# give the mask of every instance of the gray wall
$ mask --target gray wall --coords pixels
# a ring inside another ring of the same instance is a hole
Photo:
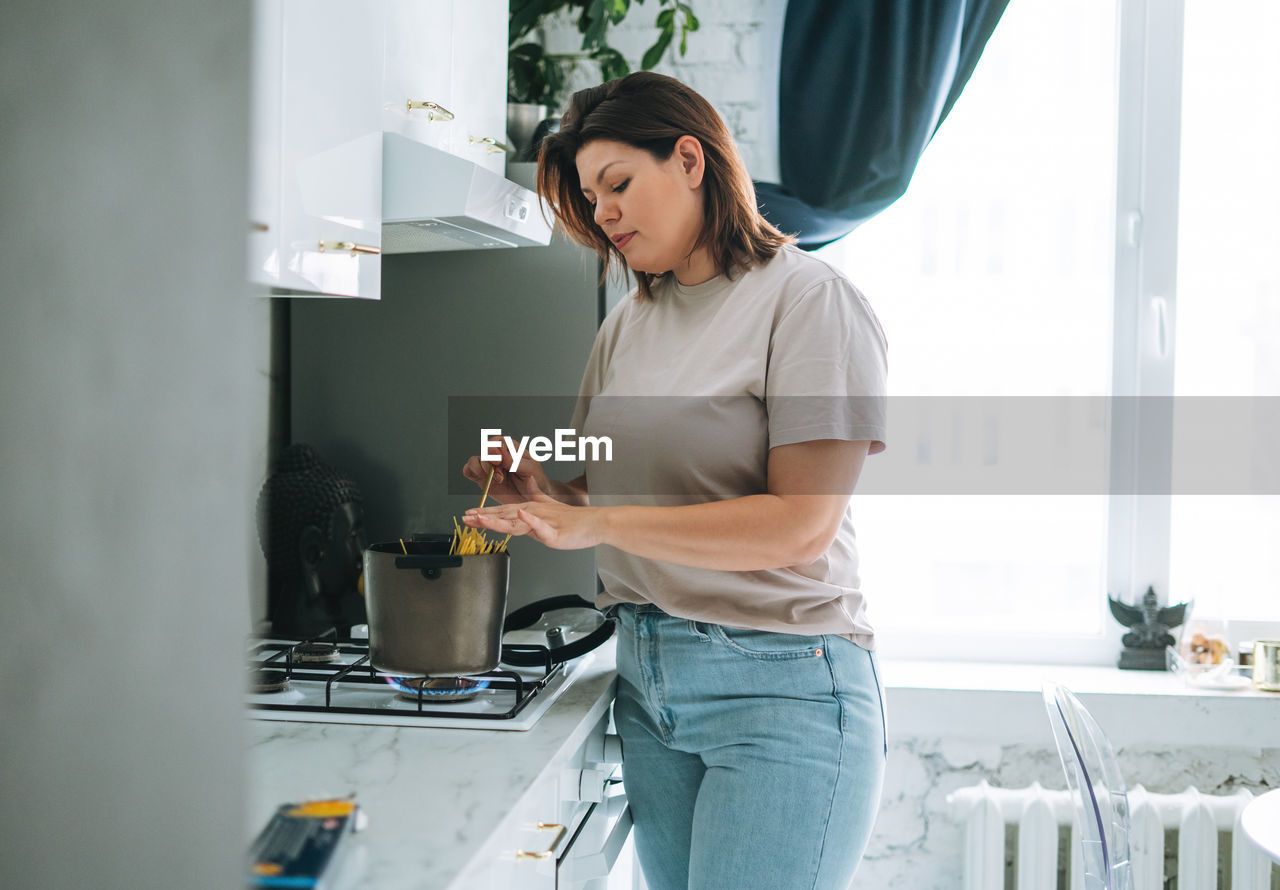
[[[381,301],[294,299],[290,308],[292,330],[292,440],[308,443],[360,485],[366,501],[366,524],[371,544],[415,532],[451,532],[453,517],[479,503],[479,490],[460,476],[462,462],[478,448],[478,430],[482,425],[527,431],[527,424],[542,422],[548,435],[557,426],[566,427],[598,323],[598,265],[593,255],[558,236],[550,247],[383,256],[383,288]],[[541,598],[569,593],[589,598],[595,593],[594,551],[551,551],[533,541],[514,539],[508,605],[513,608]],[[468,427],[448,424],[449,397],[484,397],[463,406],[480,409]],[[450,458],[449,437],[476,435],[476,446]],[[552,478],[572,478],[580,467],[559,465],[547,469]]]
[[[256,370],[266,365],[266,306],[246,294],[244,264],[249,8],[247,0],[201,4],[18,2],[7,3],[0,33],[0,277],[4,312],[0,330],[0,463],[0,574],[5,612],[0,628],[0,886],[8,888],[225,888],[237,886],[245,840],[242,816],[241,656],[255,566],[251,508],[265,451],[266,407]]]

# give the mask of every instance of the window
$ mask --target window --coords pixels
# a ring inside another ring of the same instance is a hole
[[[1274,46],[1280,34],[1280,4],[1266,0],[1225,4],[1188,0],[1185,12],[1177,267],[1177,300],[1174,393],[1189,400],[1280,396],[1280,57]],[[1280,620],[1280,497],[1265,494],[1199,495],[1174,493],[1171,508],[1171,593],[1176,600],[1196,599],[1197,611],[1223,618]],[[1224,435],[1254,436],[1261,448],[1248,457],[1256,470],[1249,478],[1262,484],[1280,445],[1275,440],[1261,441],[1263,430],[1231,429]],[[1198,430],[1179,427],[1196,423],[1195,411],[1174,416],[1174,448],[1193,449]]]
[[[1280,209],[1279,67],[1268,50],[1280,35],[1275,4],[1262,0],[1223,6],[1187,0],[1185,31],[1177,3],[1010,3],[965,91],[925,153],[904,198],[823,252],[869,294],[890,341],[890,437],[910,404],[926,398],[945,428],[937,435],[914,428],[863,471],[870,491],[883,457],[912,462],[919,490],[857,495],[854,506],[871,617],[891,654],[1112,664],[1123,631],[1106,609],[1107,592],[1132,601],[1152,583],[1161,597],[1213,599],[1233,616],[1263,618],[1280,603],[1280,567],[1261,542],[1280,539],[1280,509],[1275,496],[1172,496],[1170,479],[1140,495],[1118,493],[1178,459],[1179,421],[1192,421],[1175,407],[1172,431],[1144,419],[1134,427],[1105,412],[1111,396],[1280,395],[1280,268],[1275,259]],[[997,469],[1006,452],[992,445],[1032,432],[984,417],[975,397],[1025,398],[1040,405],[1027,418],[1061,418],[1063,431],[1040,430],[1069,460],[1096,461],[1100,484],[1031,493],[950,493],[927,482],[936,471]],[[1166,341],[1146,335],[1164,320]],[[1206,597],[1211,582],[1230,596]]]

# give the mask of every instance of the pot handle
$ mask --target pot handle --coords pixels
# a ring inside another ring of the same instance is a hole
[[[505,645],[501,648],[501,661],[510,665],[521,666],[539,666],[545,663],[544,656],[548,655],[553,662],[567,661],[580,656],[603,644],[615,631],[616,619],[606,616],[601,625],[593,631],[575,642],[565,646],[550,649],[546,652],[527,652],[518,647]],[[593,604],[573,595],[563,595],[542,600],[518,609],[505,617],[503,632],[525,628],[536,622],[545,612],[562,608],[580,608],[598,611]]]
[[[394,564],[397,569],[420,569],[423,576],[429,579],[434,579],[440,576],[441,569],[460,567],[462,563],[462,555],[431,554],[429,555],[409,555],[399,556],[395,558]]]

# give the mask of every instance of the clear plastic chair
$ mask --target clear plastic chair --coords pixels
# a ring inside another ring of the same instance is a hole
[[[1130,860],[1130,816],[1125,784],[1113,749],[1105,734],[1077,698],[1063,686],[1050,683],[1043,687],[1044,700],[1069,788],[1072,793],[1083,862],[1085,890],[1134,890]]]

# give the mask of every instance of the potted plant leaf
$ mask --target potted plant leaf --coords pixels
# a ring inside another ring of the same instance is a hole
[[[568,97],[569,78],[577,65],[586,64],[598,65],[601,82],[630,74],[630,66],[621,53],[607,43],[608,27],[622,23],[635,4],[642,4],[645,0],[511,0],[509,20],[508,89],[508,137],[523,157],[528,157],[531,138],[537,125],[550,114],[558,118]],[[688,33],[698,30],[699,23],[689,3],[678,0],[657,0],[659,11],[655,22],[656,38],[643,55],[640,68],[647,70],[658,64],[679,33],[678,49],[681,56],[686,53]],[[573,53],[548,53],[539,35],[533,35],[547,19],[563,10],[577,10],[577,27],[582,36],[581,50]]]

